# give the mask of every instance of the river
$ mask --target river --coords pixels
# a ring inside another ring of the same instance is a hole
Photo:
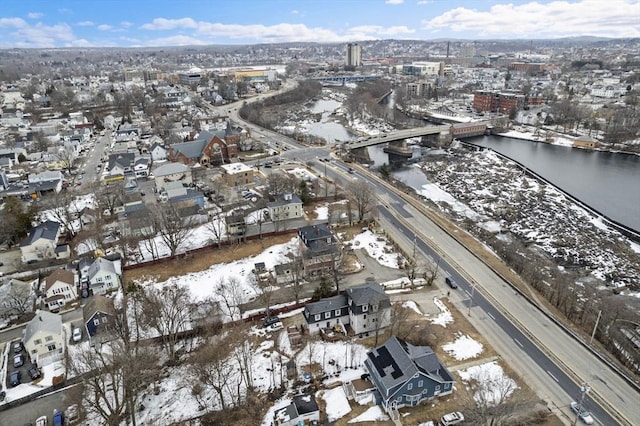
[[[492,149],[519,162],[575,198],[613,220],[640,232],[640,156],[584,150],[569,147],[496,136],[485,136],[465,140],[475,144]],[[322,123],[307,125],[308,131],[329,141],[349,140],[353,135],[340,124],[332,121],[330,117],[331,112],[340,107],[340,102],[332,100],[320,100],[310,105],[310,110],[316,113],[323,112]],[[423,173],[416,167],[405,167],[392,173],[395,177],[413,188],[421,189],[428,181]],[[374,167],[378,167],[389,161],[381,146],[367,148]]]

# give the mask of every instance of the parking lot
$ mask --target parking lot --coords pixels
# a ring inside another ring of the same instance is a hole
[[[7,364],[6,387],[11,388],[17,386],[22,383],[28,383],[40,379],[41,373],[37,366],[32,364],[26,351],[20,340],[10,342],[11,347],[8,352]]]

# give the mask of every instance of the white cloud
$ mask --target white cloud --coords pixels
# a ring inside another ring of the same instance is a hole
[[[172,46],[195,45],[204,45],[208,43],[199,39],[188,36],[182,35],[176,35],[167,37],[154,39],[146,41],[145,44],[149,46]]]
[[[25,21],[21,18],[0,18],[0,28],[5,28],[9,27],[18,28],[26,27],[27,25],[26,21]]]
[[[108,31],[114,28],[113,27],[113,26],[105,24],[102,24],[97,26],[97,29],[101,31]]]
[[[401,4],[405,1],[403,0],[386,0],[385,3],[390,4],[396,5]]]
[[[538,38],[583,35],[614,37],[640,37],[640,26],[638,26],[639,4],[637,0],[610,0],[605,2],[600,0],[582,0],[573,2],[558,1],[542,4],[535,1],[519,5],[509,4],[495,4],[488,10],[484,11],[459,7],[448,11],[430,20],[422,21],[427,30],[444,28],[458,32],[472,32],[481,37],[533,37]]]
[[[35,12],[30,12],[27,14],[28,18],[33,19],[38,19],[44,16],[44,14],[43,13]]]
[[[191,18],[170,19],[162,18],[155,18],[152,22],[142,25],[141,28],[147,30],[170,30],[180,28],[197,28],[197,22]]]
[[[75,25],[85,27],[93,26],[96,24],[92,21],[80,21]]]
[[[260,24],[244,25],[215,23],[196,20],[187,17],[178,19],[155,18],[152,22],[143,24],[140,28],[151,31],[182,30],[193,30],[193,34],[169,37],[176,44],[183,40],[190,44],[199,41],[203,43],[217,43],[221,38],[259,42],[273,43],[294,41],[337,42],[351,41],[355,39],[364,40],[415,33],[415,31],[405,26],[396,26],[386,27],[374,25],[366,26],[359,26],[348,29],[343,35],[322,27],[309,27],[303,24],[282,23],[268,26]]]
[[[291,14],[296,15],[298,15],[300,12],[297,10],[293,10],[292,9]]]
[[[123,21],[119,24],[124,28],[129,28],[134,25],[132,24],[134,23],[132,23],[128,21]]]
[[[48,47],[56,47],[59,45],[68,45],[77,40],[71,27],[66,24],[46,25],[39,23],[33,25],[29,25],[20,18],[0,18],[0,27],[15,28],[4,32],[2,41],[0,41],[0,46],[23,48]]]
[[[432,2],[432,0],[420,0],[416,3],[419,5],[424,5],[428,4]]]
[[[358,26],[349,28],[349,33],[354,33],[369,34],[385,36],[393,36],[401,34],[410,34],[416,31],[404,26],[397,26],[385,27],[374,25],[365,25],[363,26]]]

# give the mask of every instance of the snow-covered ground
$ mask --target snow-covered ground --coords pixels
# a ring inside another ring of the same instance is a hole
[[[348,423],[376,422],[381,421],[385,421],[389,420],[389,416],[384,413],[380,406],[376,405],[376,406],[371,407],[364,412],[358,416],[348,421]]]
[[[354,249],[364,248],[370,256],[378,261],[381,265],[393,268],[399,268],[398,261],[399,256],[385,237],[376,234],[369,230],[366,230],[355,236],[350,243]]]
[[[351,409],[348,400],[342,387],[336,387],[336,388],[324,391],[322,397],[326,403],[326,411],[329,422],[333,422],[343,417],[351,411]]]
[[[457,360],[464,360],[474,358],[481,354],[484,348],[482,344],[466,335],[458,334],[457,339],[454,341],[446,344],[442,346],[443,350],[449,353],[454,358]]]
[[[473,387],[474,391],[474,400],[479,404],[486,406],[492,406],[504,402],[517,389],[517,385],[514,380],[507,376],[501,366],[495,361],[474,366],[458,372],[462,380],[468,383],[471,381],[475,382]]]
[[[431,183],[425,186],[419,192],[456,217],[472,219],[479,227],[496,234],[498,239],[506,241],[514,237],[523,241],[528,245],[537,246],[562,264],[576,264],[590,272],[592,278],[612,286],[628,285],[640,281],[640,259],[636,246],[620,233],[605,226],[600,219],[576,204],[555,188],[525,174],[515,163],[505,160],[492,151],[472,152],[454,149],[446,153],[443,159],[424,163],[422,167]]]
[[[440,313],[437,317],[431,320],[431,324],[436,324],[445,327],[454,321],[453,316],[446,306],[437,298],[433,298],[434,302],[439,309]]]

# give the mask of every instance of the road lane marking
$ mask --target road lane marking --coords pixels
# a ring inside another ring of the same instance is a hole
[[[497,319],[489,312],[487,312],[487,314],[491,319],[495,321]]]
[[[547,372],[558,384],[559,382],[559,381],[551,372],[547,370]]]
[[[520,347],[524,349],[523,345],[522,344],[518,339],[514,338],[513,339]]]

